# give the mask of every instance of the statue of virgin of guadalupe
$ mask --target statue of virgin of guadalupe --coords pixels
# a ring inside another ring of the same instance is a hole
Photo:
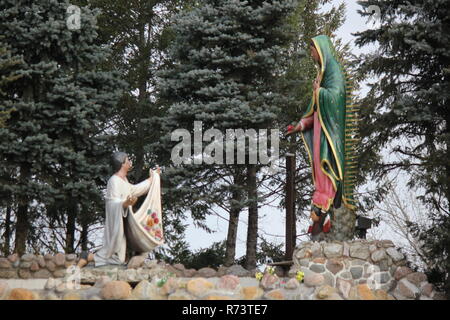
[[[326,233],[330,232],[333,210],[341,207],[342,203],[349,209],[354,210],[355,206],[353,195],[355,170],[354,172],[355,148],[356,140],[354,134],[357,127],[357,107],[351,104],[351,86],[345,71],[338,58],[331,41],[328,36],[321,35],[312,39],[310,46],[312,57],[318,67],[318,72],[313,84],[313,95],[306,111],[297,125],[288,129],[288,133],[301,132],[302,138],[309,156],[315,190],[312,199],[311,218],[313,222],[309,229],[314,241],[316,236],[322,232]]]

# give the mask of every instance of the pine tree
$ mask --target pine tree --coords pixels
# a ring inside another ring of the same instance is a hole
[[[6,92],[15,110],[7,121],[5,128],[0,129],[0,154],[2,175],[12,171],[15,175],[2,182],[0,189],[9,191],[17,202],[15,241],[15,251],[21,254],[25,252],[30,229],[35,220],[30,218],[30,212],[41,212],[36,206],[45,206],[44,214],[65,215],[67,231],[65,250],[73,253],[77,219],[94,215],[94,203],[99,203],[101,196],[99,188],[105,183],[107,161],[104,157],[111,152],[105,133],[105,128],[123,87],[118,75],[107,71],[102,71],[99,67],[106,58],[108,52],[96,43],[95,11],[88,8],[80,8],[80,25],[70,24],[76,11],[67,11],[71,3],[62,0],[47,2],[0,0],[0,32],[4,37],[4,41],[10,48],[11,54],[20,56],[24,62],[18,71],[22,77],[9,86]]]
[[[204,130],[211,128],[217,129],[225,133],[225,129],[271,129],[281,106],[276,104],[279,94],[276,84],[278,67],[291,40],[292,34],[287,27],[286,19],[296,4],[292,1],[239,1],[207,0],[202,2],[202,6],[179,16],[175,21],[173,28],[176,37],[170,56],[173,61],[171,68],[161,74],[160,88],[162,97],[170,106],[167,116],[162,119],[167,133],[182,127],[193,133],[194,121],[201,121]],[[246,206],[249,212],[249,228],[247,234],[247,269],[256,268],[256,258],[258,219],[258,173],[261,169],[261,165],[182,165],[184,170],[178,178],[183,182],[183,187],[193,191],[191,199],[212,199],[217,194],[217,190],[228,190],[230,196],[224,204],[230,209],[233,202],[238,213]],[[232,197],[233,186],[237,187],[244,199],[236,199]],[[212,201],[207,201],[202,214],[207,214]],[[239,176],[243,181],[239,186],[235,180]],[[170,151],[173,144],[169,143],[166,148]],[[175,175],[167,179],[177,179]],[[232,244],[227,244],[228,250]]]
[[[381,17],[374,28],[357,34],[357,45],[362,46],[378,43],[380,47],[374,52],[361,57],[361,72],[376,78],[377,82],[371,84],[371,88],[364,105],[365,115],[363,137],[365,136],[367,153],[377,156],[385,145],[393,143],[391,154],[396,155],[398,160],[392,157],[372,166],[372,171],[376,177],[381,178],[393,170],[401,169],[410,175],[409,186],[420,187],[426,191],[421,198],[430,208],[430,219],[433,223],[431,230],[422,230],[422,239],[426,242],[426,246],[441,273],[440,286],[445,288],[447,295],[450,291],[450,261],[448,241],[448,233],[450,193],[450,95],[450,37],[447,31],[450,27],[450,9],[446,0],[414,0],[410,1],[375,1],[359,2],[362,6],[361,14],[370,15],[369,6],[374,4],[380,8]]]

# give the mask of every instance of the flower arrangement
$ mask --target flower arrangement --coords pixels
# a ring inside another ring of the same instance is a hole
[[[262,281],[261,280],[263,277],[263,273],[259,272],[257,272],[255,273],[255,277],[258,281]]]
[[[275,268],[271,266],[267,267],[266,271],[267,269],[267,271],[270,275],[274,275],[275,273]]]
[[[299,270],[296,274],[296,278],[299,282],[303,282],[304,278],[304,272],[300,271]]]

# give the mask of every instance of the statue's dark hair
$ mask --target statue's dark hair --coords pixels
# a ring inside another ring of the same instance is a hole
[[[114,173],[120,170],[122,166],[123,162],[124,164],[128,156],[126,153],[122,152],[114,152],[112,155],[111,159],[111,163],[112,167]]]

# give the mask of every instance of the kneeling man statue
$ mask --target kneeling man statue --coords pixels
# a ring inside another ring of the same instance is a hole
[[[125,152],[115,152],[112,156],[112,165],[114,174],[110,178],[107,183],[105,213],[105,226],[103,240],[103,246],[96,253],[82,252],[77,266],[81,268],[90,262],[94,262],[95,266],[110,265],[121,265],[125,263],[127,241],[124,226],[124,219],[129,214],[133,214],[132,207],[136,202],[138,197],[148,193],[149,189],[156,174],[160,175],[160,169],[150,170],[150,174],[149,178],[135,185],[131,184],[127,179],[127,175],[132,166],[132,164]]]

